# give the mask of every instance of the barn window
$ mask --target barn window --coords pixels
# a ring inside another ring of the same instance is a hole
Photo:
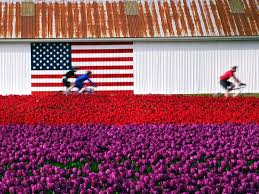
[[[243,0],[229,0],[230,10],[231,8],[231,13],[245,13],[245,9],[243,4],[242,1]]]
[[[131,1],[133,0],[130,1],[128,0],[124,2],[125,6],[126,15],[135,16],[133,15],[138,15],[139,13],[138,6],[138,2],[136,1]]]
[[[31,1],[24,1],[26,2],[22,2],[22,16],[34,16],[35,9],[34,7],[34,3]]]

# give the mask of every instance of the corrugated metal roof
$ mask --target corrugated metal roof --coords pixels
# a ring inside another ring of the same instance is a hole
[[[161,37],[165,38],[170,37],[221,37],[244,36],[259,36],[259,4],[258,0],[242,0],[245,11],[245,13],[231,13],[230,5],[228,0],[154,0],[148,1],[142,0],[138,1],[138,15],[126,15],[125,1],[107,0],[99,1],[68,1],[54,2],[50,1],[36,2],[34,5],[34,14],[32,14],[28,7],[24,11],[23,3],[18,1],[10,2],[0,2],[0,38],[100,38],[136,38]]]

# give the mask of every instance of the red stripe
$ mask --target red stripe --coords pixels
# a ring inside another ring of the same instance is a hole
[[[114,90],[115,91],[111,90],[109,91],[96,91],[92,94],[90,95],[101,94],[109,95],[124,94],[134,94],[133,90],[120,90],[122,91]],[[32,95],[38,95],[42,96],[51,95],[62,95],[63,93],[63,91],[53,91],[51,92],[32,92]]]
[[[94,83],[98,86],[133,86],[133,82],[96,82],[98,83]],[[31,86],[34,87],[62,87],[64,86],[63,83],[32,83]],[[90,86],[90,83],[87,83],[84,85],[89,86]]]
[[[82,70],[107,70],[126,69],[124,70],[129,69],[133,69],[133,66],[131,65],[118,65],[116,66],[80,66],[79,69]]]
[[[91,78],[132,78],[133,76],[133,74],[93,74],[92,73]],[[31,75],[31,78],[34,79],[53,79],[55,78],[60,79],[65,75]],[[79,74],[78,76],[82,75],[83,74]]]
[[[71,45],[131,45],[134,43],[132,42],[75,42],[71,43]]]
[[[79,50],[72,50],[73,55],[74,54],[79,53],[89,53],[87,54],[94,53],[133,53],[133,49],[101,49],[89,50],[85,49],[81,49]]]
[[[133,57],[104,57],[102,58],[72,58],[72,62],[95,62],[110,61],[133,61]]]

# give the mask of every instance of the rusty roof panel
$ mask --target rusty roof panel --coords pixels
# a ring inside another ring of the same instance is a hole
[[[137,37],[141,38],[156,37],[212,37],[223,36],[227,37],[232,36],[259,36],[259,0],[240,0],[244,9],[244,13],[235,13],[231,12],[231,7],[228,0],[141,0],[137,1],[138,13],[134,15],[127,15],[127,10],[125,1],[121,0],[82,0],[78,2],[70,0],[56,2],[50,1],[44,1],[36,2],[34,6],[30,3],[29,10],[23,10],[22,1],[16,1],[0,2],[0,38],[76,38],[114,38]],[[31,10],[35,10],[33,15]]]

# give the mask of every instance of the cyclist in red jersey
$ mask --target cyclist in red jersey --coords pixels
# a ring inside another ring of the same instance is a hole
[[[232,76],[234,80],[238,85],[246,85],[242,83],[235,77],[234,73],[236,72],[237,68],[237,66],[235,66],[231,68],[232,69],[226,72],[221,76],[220,77],[220,83],[221,85],[226,91],[224,95],[226,97],[230,96],[229,95],[229,92],[235,88],[235,86],[232,82],[228,81]]]

